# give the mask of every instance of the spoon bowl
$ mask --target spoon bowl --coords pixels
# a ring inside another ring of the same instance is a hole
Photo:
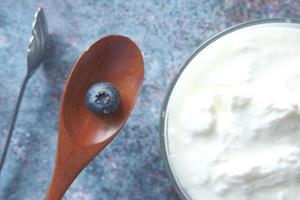
[[[141,54],[136,45],[127,38],[122,36],[108,36],[92,45],[81,57],[75,65],[75,67],[71,74],[65,89],[65,93],[62,106],[62,119],[68,133],[77,144],[84,145],[89,145],[96,144],[106,139],[120,129],[124,123],[133,107],[143,79],[143,60]],[[115,85],[120,93],[121,101],[119,108],[116,112],[110,115],[98,115],[89,111],[85,104],[85,95],[87,90],[96,82],[102,81],[110,82]]]
[[[59,200],[79,173],[117,134],[126,121],[135,103],[142,85],[144,75],[143,60],[142,54],[136,44],[127,37],[113,35],[115,36],[108,36],[99,40],[91,46],[83,53],[74,66],[70,74],[65,87],[60,110],[59,123],[59,131],[58,142],[54,173],[45,199],[48,200]],[[121,97],[121,102],[119,107],[116,112],[110,115],[98,115],[89,111],[85,104],[85,95],[87,91],[94,83],[103,81],[110,82],[115,85],[119,92]]]

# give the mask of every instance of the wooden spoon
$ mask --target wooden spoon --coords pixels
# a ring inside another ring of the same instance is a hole
[[[58,141],[55,165],[53,176],[46,195],[45,200],[60,200],[63,196],[65,192],[84,167],[108,144],[112,141],[126,121],[135,103],[144,78],[144,68],[142,55],[136,44],[127,37],[113,35],[115,36],[108,36],[99,40],[90,47],[78,60],[72,70],[67,81],[64,91],[59,116]],[[117,111],[111,115],[101,116],[95,114],[89,111],[85,104],[85,95],[90,86],[97,82],[105,81],[113,83],[119,91],[121,98],[121,102]]]

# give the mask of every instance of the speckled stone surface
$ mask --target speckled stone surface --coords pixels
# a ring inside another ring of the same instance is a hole
[[[145,62],[145,80],[141,95],[135,108],[128,122],[119,135],[79,176],[65,195],[65,200],[174,200],[179,199],[171,185],[164,169],[160,154],[159,139],[159,111],[168,85],[180,66],[191,52],[202,42],[211,36],[232,25],[254,19],[276,17],[285,17],[300,18],[300,2],[296,0],[261,0],[257,1],[243,0],[210,0],[162,1],[158,0],[134,1],[113,0],[109,1],[85,0],[51,0],[45,1],[29,0],[0,0],[0,139],[0,144],[2,148],[6,136],[22,78],[26,72],[26,52],[34,14],[38,6],[43,6],[48,22],[51,44],[44,64],[30,80],[23,100],[8,154],[8,158],[0,178],[0,200],[39,200],[43,199],[54,163],[54,159],[57,136],[57,119],[61,94],[65,80],[72,66],[82,51],[97,39],[109,34],[123,34],[132,38],[140,47],[143,53]]]

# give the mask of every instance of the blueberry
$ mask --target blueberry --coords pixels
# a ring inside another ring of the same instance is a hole
[[[86,94],[85,101],[85,103],[89,110],[95,113],[103,115],[107,115],[112,113],[116,111],[119,106],[120,102],[120,95],[118,91],[114,85],[108,82],[100,82],[93,84],[89,89]]]

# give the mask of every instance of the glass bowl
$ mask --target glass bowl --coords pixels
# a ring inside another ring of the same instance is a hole
[[[160,117],[160,145],[162,158],[168,175],[172,183],[180,197],[185,200],[192,200],[192,199],[187,192],[183,187],[180,182],[176,175],[176,173],[173,169],[171,163],[169,159],[168,138],[168,104],[173,90],[176,84],[182,73],[197,54],[198,54],[209,45],[220,38],[224,36],[237,30],[252,26],[264,24],[267,25],[273,25],[294,27],[296,26],[300,29],[300,20],[296,19],[291,19],[280,18],[276,19],[269,19],[257,20],[248,22],[231,27],[209,39],[198,47],[188,58],[180,68],[171,83],[167,91],[162,107]]]

